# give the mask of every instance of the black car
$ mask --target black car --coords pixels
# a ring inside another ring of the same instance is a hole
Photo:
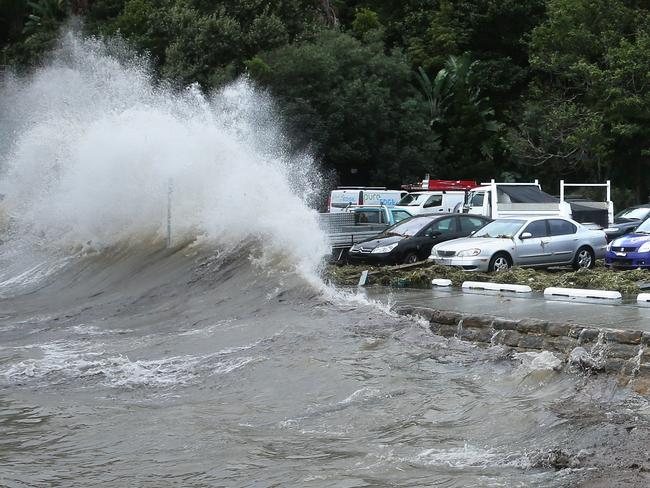
[[[620,212],[614,216],[614,224],[607,228],[605,230],[608,242],[609,242],[618,237],[631,233],[650,216],[650,204],[646,204],[644,205],[630,207]]]
[[[478,215],[453,213],[453,214],[419,215],[403,220],[387,229],[382,234],[355,245],[348,251],[348,261],[352,263],[359,262],[374,264],[386,264],[413,263],[428,258],[433,246],[441,242],[467,236],[490,222],[488,218]]]

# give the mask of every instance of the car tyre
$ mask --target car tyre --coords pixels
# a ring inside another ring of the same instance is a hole
[[[579,248],[575,255],[573,263],[573,267],[575,270],[584,269],[590,269],[594,267],[595,263],[595,256],[593,250],[586,246],[582,246],[584,247]]]
[[[512,266],[512,259],[508,254],[503,252],[499,252],[492,256],[488,267],[488,271],[493,272],[501,272],[509,270]]]
[[[413,264],[419,261],[418,257],[416,253],[411,252],[406,255],[403,260],[403,264]]]

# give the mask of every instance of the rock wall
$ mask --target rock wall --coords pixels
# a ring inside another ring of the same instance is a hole
[[[501,345],[521,351],[549,351],[561,354],[568,363],[588,371],[618,374],[629,377],[640,376],[650,378],[650,333],[637,330],[621,330],[605,328],[597,328],[573,323],[555,322],[533,319],[514,320],[487,315],[477,315],[412,306],[398,306],[393,310],[400,315],[417,315],[429,321],[431,332],[446,337],[456,337],[462,340],[491,345]]]

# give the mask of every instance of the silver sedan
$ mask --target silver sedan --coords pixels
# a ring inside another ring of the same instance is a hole
[[[593,267],[597,259],[603,258],[606,251],[607,242],[605,231],[590,229],[572,220],[560,217],[538,217],[534,218],[507,218],[495,220],[466,238],[457,239],[433,246],[429,259],[438,264],[456,266],[469,271],[503,271],[513,266],[530,267],[544,267],[560,265],[571,265],[576,269]]]

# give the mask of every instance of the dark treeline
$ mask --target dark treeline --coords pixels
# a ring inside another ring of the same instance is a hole
[[[55,44],[60,27],[71,18],[81,18],[86,33],[105,36],[120,35],[139,51],[148,52],[159,76],[181,86],[197,81],[206,90],[216,88],[245,73],[274,94],[297,150],[309,149],[327,168],[335,170],[341,184],[378,184],[391,186],[418,180],[426,173],[441,178],[524,180],[539,178],[550,192],[557,191],[558,178],[574,181],[614,180],[618,204],[648,201],[650,176],[650,0],[278,0],[271,2],[263,0],[0,0],[0,63],[24,71],[38,64]]]

